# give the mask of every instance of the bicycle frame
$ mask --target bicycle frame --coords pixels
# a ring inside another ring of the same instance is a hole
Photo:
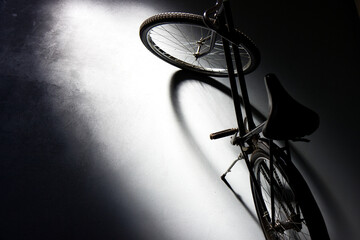
[[[274,74],[270,73],[265,76],[265,82],[271,107],[269,116],[266,121],[260,124],[254,122],[252,111],[256,114],[255,109],[251,107],[244,75],[255,70],[259,63],[260,53],[255,44],[244,34],[234,28],[229,0],[217,0],[216,5],[204,12],[204,17],[194,14],[180,12],[176,13],[172,12],[155,15],[145,20],[140,27],[140,38],[147,49],[161,59],[179,68],[213,76],[224,76],[229,77],[230,87],[236,117],[237,127],[210,134],[211,140],[233,135],[230,143],[240,147],[240,154],[221,178],[241,203],[241,197],[236,193],[226,179],[226,175],[235,165],[239,160],[244,160],[249,171],[251,190],[257,215],[266,239],[276,239],[288,236],[311,237],[311,239],[329,239],[324,219],[307,183],[290,158],[289,140],[296,141],[307,141],[304,137],[314,132],[319,127],[319,117],[315,112],[293,99]]]
[[[206,25],[217,33],[222,37],[223,42],[226,61],[228,67],[228,71],[229,77],[232,93],[236,115],[237,123],[240,134],[240,136],[244,136],[246,134],[243,115],[241,109],[240,101],[240,97],[237,90],[237,85],[235,75],[239,76],[238,77],[240,89],[242,95],[246,118],[249,126],[249,131],[255,128],[248,95],[244,74],[242,70],[242,65],[239,51],[238,47],[235,43],[236,36],[234,33],[234,27],[232,19],[232,16],[228,0],[218,0],[216,5],[212,8],[204,12],[204,21]],[[231,45],[235,59],[237,74],[235,74],[235,69],[233,65],[231,54],[231,50],[230,45]],[[216,21],[215,21],[209,17],[213,14],[215,15]]]
[[[256,194],[260,194],[260,187],[256,180],[255,174],[250,163],[249,156],[252,152],[255,145],[254,141],[257,141],[266,121],[256,127],[254,122],[243,70],[239,51],[238,47],[235,43],[236,39],[233,21],[229,3],[227,0],[218,0],[215,6],[204,12],[204,23],[222,37],[223,44],[232,94],[233,103],[235,111],[238,129],[230,129],[209,135],[211,139],[215,139],[233,135],[231,143],[234,145],[239,145],[241,149],[241,153],[238,159],[234,161],[227,171],[223,174],[221,178],[230,189],[235,193],[231,186],[226,179],[226,175],[239,160],[244,159],[249,171],[250,177],[254,184],[256,190]],[[270,172],[272,173],[274,170],[273,158],[274,154],[287,161],[291,161],[290,156],[288,141],[285,142],[285,151],[281,151],[278,147],[275,148],[272,140],[268,140],[270,149]],[[271,218],[272,227],[275,228],[274,199],[274,182],[275,182],[273,174],[270,174],[271,200]],[[240,97],[238,91],[238,85],[239,85],[243,101],[244,112],[248,123],[248,128],[247,130],[244,121],[245,119],[243,115],[240,103]],[[235,61],[235,67],[233,64],[231,53],[232,50]],[[262,209],[266,209],[265,205],[262,201]],[[236,80],[236,74],[238,78],[238,83]],[[212,20],[211,16],[215,16]],[[215,37],[213,33],[211,37]]]

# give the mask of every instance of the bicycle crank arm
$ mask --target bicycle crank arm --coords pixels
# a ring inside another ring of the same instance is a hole
[[[210,139],[213,140],[229,136],[234,134],[238,132],[238,129],[236,128],[230,128],[232,129],[228,129],[221,131],[210,134]]]

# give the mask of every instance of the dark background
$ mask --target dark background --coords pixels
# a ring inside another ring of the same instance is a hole
[[[215,1],[109,0],[54,0],[48,1],[0,0],[0,239],[248,239],[262,239],[262,233],[255,219],[247,174],[243,165],[233,172],[240,176],[232,181],[243,200],[240,204],[218,178],[238,153],[225,141],[209,142],[208,133],[230,127],[235,123],[230,100],[227,96],[227,79],[201,77],[182,72],[156,58],[143,47],[138,36],[139,25],[148,17],[162,11],[183,11],[201,14],[203,10],[213,5]],[[360,125],[358,83],[359,79],[360,36],[359,19],[355,3],[349,0],[285,1],[231,1],[236,25],[256,43],[263,57],[258,70],[246,76],[251,102],[266,117],[268,109],[263,76],[270,72],[275,73],[289,92],[298,100],[318,112],[321,120],[320,127],[310,138],[311,143],[294,143],[295,160],[308,182],[323,212],[332,239],[359,239],[360,194],[358,190],[360,164],[358,154]]]

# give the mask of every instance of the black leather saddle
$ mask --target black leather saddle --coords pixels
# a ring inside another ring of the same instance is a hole
[[[319,127],[319,117],[317,113],[299,103],[288,94],[274,74],[269,74],[265,76],[265,82],[268,94],[270,110],[270,113],[267,121],[263,129],[263,135],[269,139],[280,140],[301,140],[303,137],[312,133]]]

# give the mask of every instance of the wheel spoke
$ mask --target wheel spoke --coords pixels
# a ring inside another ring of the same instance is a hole
[[[274,163],[274,170],[273,174],[274,178],[275,210],[275,223],[280,226],[276,225],[274,231],[279,239],[311,239],[305,221],[301,220],[303,218],[300,207],[298,205],[295,200],[294,194],[288,182],[286,177],[278,167],[275,158]],[[271,190],[270,163],[269,159],[262,157],[256,161],[254,168],[256,178],[260,186],[262,199],[266,207],[269,214],[269,219],[271,219]],[[301,224],[301,229],[297,229],[300,222]],[[271,223],[266,222],[270,227]],[[264,218],[263,221],[269,221]],[[298,216],[294,220],[294,216]],[[295,220],[299,218],[299,221]]]
[[[165,39],[162,41],[164,42],[168,41],[168,45],[172,46],[171,45],[171,43],[172,43],[179,46],[179,47],[183,47],[189,51],[191,52],[191,51],[183,42],[179,41],[176,37],[176,33],[171,33],[167,30],[166,30],[164,26],[160,26],[159,28],[153,29],[149,32],[151,37],[154,40],[152,41],[156,40],[154,39],[159,40],[154,37],[155,33],[157,37]],[[164,41],[165,40],[167,41]]]
[[[198,58],[194,55],[198,48],[199,44],[201,44],[201,52],[206,52],[210,50],[210,45],[212,30],[199,25],[189,24],[166,23],[153,27],[148,33],[147,38],[153,50],[168,60],[177,64],[183,64],[190,67],[204,71],[221,73],[223,74],[227,74],[227,67],[221,38],[216,39],[213,49],[207,54]],[[239,47],[241,57],[242,58],[245,66],[250,60],[250,55],[241,45]],[[201,39],[202,43],[198,43]]]

